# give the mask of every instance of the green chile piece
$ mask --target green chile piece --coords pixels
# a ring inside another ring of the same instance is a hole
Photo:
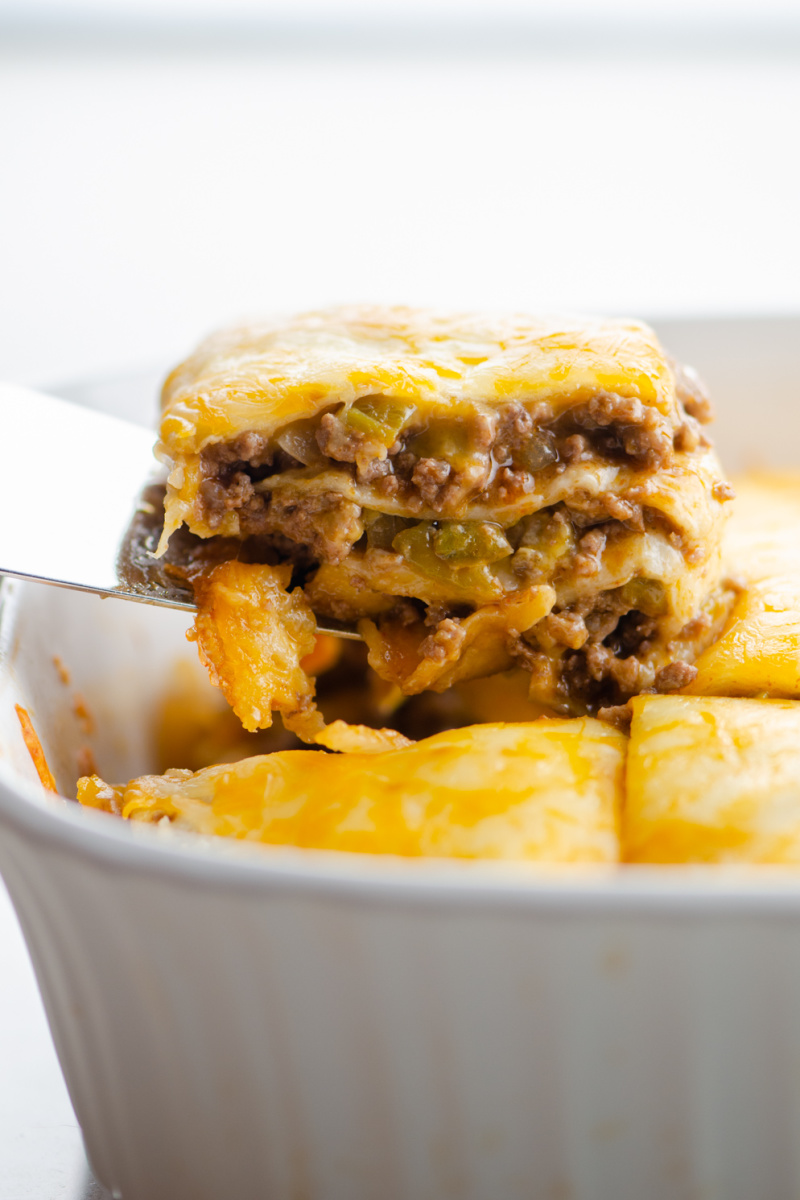
[[[439,420],[433,422],[426,428],[411,438],[408,444],[408,449],[419,458],[436,458],[449,463],[457,470],[471,459],[469,431],[466,427],[451,420]]]
[[[452,521],[442,522],[434,532],[432,542],[434,551],[439,557],[457,565],[464,564],[493,563],[509,556],[512,552],[512,548],[499,524],[476,520],[469,520],[462,522]]]
[[[393,549],[393,542],[396,536],[414,523],[408,519],[396,515],[380,513],[374,510],[364,510],[363,519],[369,547],[389,551]]]
[[[555,434],[547,429],[539,429],[534,432],[529,440],[521,444],[514,452],[514,462],[533,473],[557,462],[559,457]]]
[[[432,522],[423,522],[399,533],[393,540],[393,548],[428,577],[438,580],[471,596],[483,595],[492,599],[498,593],[498,583],[486,564],[459,566],[440,557],[434,549],[433,542],[436,531]]]
[[[343,421],[348,427],[373,439],[388,447],[392,445],[414,411],[413,405],[379,394],[363,397],[355,402],[344,415]]]

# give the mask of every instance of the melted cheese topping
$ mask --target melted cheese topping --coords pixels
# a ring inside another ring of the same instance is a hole
[[[640,696],[631,701],[633,712],[627,771],[627,795],[624,826],[624,857],[631,862],[678,863],[800,863],[800,704],[789,701],[669,696]]]
[[[171,771],[160,777],[144,777],[114,789],[95,776],[80,781],[79,799],[83,804],[144,822],[166,821],[182,829],[267,844],[411,856],[443,856],[553,862],[612,863],[618,861],[625,736],[597,720],[541,721],[529,724],[473,726],[436,735],[412,746],[375,755],[354,753],[334,756],[312,751],[283,751],[201,771]]]
[[[715,696],[764,696],[800,699],[800,479],[797,475],[752,473],[737,480],[733,519],[729,522],[723,542],[723,558],[727,570],[747,585],[737,599],[723,636],[706,650],[697,661],[698,676],[688,689],[691,693]]]
[[[285,423],[317,414],[334,400],[349,403],[374,392],[407,399],[443,415],[461,415],[464,403],[494,405],[516,399],[547,401],[555,415],[586,391],[602,389],[637,398],[668,416],[677,417],[674,380],[655,333],[639,321],[575,317],[436,313],[399,307],[343,307],[223,331],[210,337],[167,379],[162,396],[161,449],[173,459],[199,453],[209,443],[252,430],[272,434]]]

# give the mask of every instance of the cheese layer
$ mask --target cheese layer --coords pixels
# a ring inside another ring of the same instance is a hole
[[[181,456],[199,453],[207,444],[251,430],[272,434],[286,423],[314,415],[335,400],[347,404],[374,392],[409,400],[441,415],[461,414],[463,404],[495,405],[517,399],[546,401],[554,415],[583,391],[599,388],[638,398],[667,417],[678,415],[672,374],[655,334],[640,321],[576,317],[437,313],[398,307],[344,307],[225,330],[211,336],[169,376],[163,391],[161,443],[166,454]]]
[[[631,701],[633,716],[627,766],[627,795],[624,826],[624,856],[629,862],[678,863],[782,863],[800,865],[800,704],[792,701],[678,696],[640,696]]]
[[[84,804],[140,821],[172,823],[176,828],[276,845],[410,856],[434,856],[558,862],[614,863],[619,855],[618,827],[622,792],[625,737],[602,722],[589,719],[472,726],[439,734],[408,747],[379,754],[327,754],[316,751],[284,751],[196,772],[172,770],[161,776],[146,776],[114,789],[95,776],[80,781],[79,800]]]

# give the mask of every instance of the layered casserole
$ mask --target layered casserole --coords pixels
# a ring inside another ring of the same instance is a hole
[[[519,666],[528,673],[530,697],[549,710],[574,716],[620,705],[642,689],[674,690],[693,679],[695,657],[718,635],[734,597],[721,575],[720,544],[731,491],[704,431],[712,410],[697,376],[668,359],[652,331],[639,322],[441,314],[407,309],[343,308],[218,334],[173,373],[164,387],[158,454],[169,468],[161,554],[182,524],[200,538],[225,543],[245,567],[221,569],[220,589],[251,597],[250,609],[264,611],[265,593],[292,592],[294,609],[353,625],[369,647],[371,668],[406,695]],[[251,702],[239,700],[231,685],[229,697],[245,723],[262,724]],[[205,571],[199,586],[201,607],[217,605],[213,574]],[[298,705],[309,702],[310,685],[300,683]],[[216,645],[207,656],[225,679]]]
[[[81,803],[134,820],[269,843],[412,855],[512,858],[554,862],[800,861],[800,786],[795,779],[800,697],[800,486],[794,476],[743,479],[737,508],[708,438],[711,404],[696,374],[669,358],[648,326],[634,321],[441,314],[407,309],[342,308],[230,331],[212,337],[166,380],[157,454],[169,468],[158,554],[191,584],[198,610],[193,632],[203,663],[253,741],[228,742],[223,763],[196,756],[184,736],[181,763],[117,787],[88,775],[78,784]],[[361,646],[320,635],[318,621],[359,635]],[[181,567],[171,559],[177,537],[194,545]],[[171,709],[184,720],[195,699],[187,692]]]

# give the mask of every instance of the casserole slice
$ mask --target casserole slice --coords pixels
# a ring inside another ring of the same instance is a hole
[[[691,681],[695,656],[719,634],[734,594],[721,583],[720,542],[731,492],[702,428],[712,414],[697,377],[668,360],[651,329],[635,321],[466,314],[356,307],[330,310],[216,334],[169,377],[164,388],[158,454],[170,468],[160,553],[182,523],[202,539],[231,540],[229,553],[255,563],[292,565],[291,587],[300,586],[315,614],[357,624],[377,673],[409,694],[521,666],[529,673],[531,699],[563,714],[594,712],[649,687],[669,691]]]

